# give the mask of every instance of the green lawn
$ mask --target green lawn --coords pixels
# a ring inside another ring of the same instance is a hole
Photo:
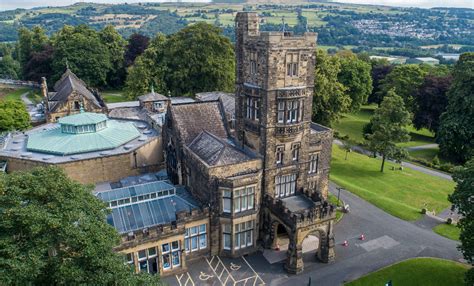
[[[333,145],[332,159],[331,164],[331,180],[342,187],[389,213],[402,219],[412,221],[421,218],[421,209],[426,206],[429,210],[434,210],[438,213],[450,206],[446,196],[454,191],[454,182],[435,177],[416,171],[406,168],[402,171],[398,170],[391,170],[392,165],[398,169],[399,165],[386,162],[385,170],[384,174],[380,172],[381,160],[373,158],[353,152],[349,154],[348,160],[344,160],[345,153],[340,147]]]
[[[16,90],[9,91],[4,95],[0,98],[7,100],[21,100],[21,95],[24,93],[29,91],[31,89],[29,88],[20,88],[18,89],[14,89]]]
[[[43,99],[43,98],[38,90],[33,91],[33,90],[28,93],[27,98],[31,100],[34,104],[36,104],[40,103]]]
[[[349,286],[382,286],[386,283],[391,280],[393,286],[419,286],[423,285],[438,286],[458,286],[465,285],[463,280],[465,272],[469,269],[469,266],[452,261],[432,258],[414,258],[387,267],[375,272],[369,274],[344,285]]]
[[[104,91],[100,93],[103,99],[106,103],[113,103],[129,101],[130,100],[126,98],[123,91],[119,90],[110,90],[108,91]]]
[[[460,234],[460,230],[457,226],[450,224],[441,224],[433,228],[433,231],[438,234],[453,240],[459,241]]]
[[[341,136],[349,136],[350,140],[356,143],[362,143],[366,140],[363,137],[363,127],[369,122],[372,115],[377,105],[368,105],[362,107],[358,112],[346,114],[340,119],[340,121],[334,124],[333,128],[338,131]]]
[[[408,151],[410,157],[416,158],[419,159],[423,159],[429,162],[431,162],[434,158],[434,157],[438,155],[439,149],[440,148],[432,148],[428,149],[424,149]],[[442,163],[444,161],[440,158],[439,158]]]

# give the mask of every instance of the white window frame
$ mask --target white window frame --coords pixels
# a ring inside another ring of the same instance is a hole
[[[310,160],[309,169],[308,173],[311,174],[317,173],[318,172],[319,162],[319,153],[315,153],[315,154],[310,155]]]
[[[284,160],[284,147],[282,144],[281,146],[277,146],[276,149],[276,164],[283,164]]]
[[[287,175],[276,176],[275,179],[275,197],[286,197],[290,196],[294,194],[296,190],[296,181],[297,179],[296,174],[289,174]]]
[[[234,213],[237,213],[245,211],[254,209],[255,203],[255,185],[251,185],[253,186],[248,186],[234,190],[233,194],[234,194],[233,198],[234,208]]]
[[[230,190],[223,190],[222,193],[222,203],[223,213],[231,213],[232,211],[232,191]]]
[[[300,144],[298,143],[294,144],[293,143],[292,150],[292,160],[294,161],[298,161],[299,159],[300,148]]]
[[[242,249],[244,248],[253,246],[253,234],[255,222],[254,220],[250,220],[244,222],[235,224],[234,227],[234,248],[235,250]]]
[[[222,242],[224,251],[225,250],[231,250],[232,246],[232,225],[230,224],[222,224],[223,228],[222,229],[222,237],[223,241]],[[228,239],[226,242],[226,237]],[[225,243],[228,242],[228,245]]]
[[[200,224],[202,225],[197,225],[192,227],[186,228],[185,233],[185,251],[186,253],[193,252],[205,249],[207,248],[207,228],[206,224]],[[196,244],[194,248],[192,243],[195,238]]]

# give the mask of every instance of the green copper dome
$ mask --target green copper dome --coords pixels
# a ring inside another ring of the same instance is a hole
[[[51,129],[32,133],[28,136],[27,150],[31,151],[61,155],[66,155],[84,153],[107,150],[116,148],[140,136],[140,133],[133,123],[108,119],[104,114],[81,112],[81,113],[61,118],[57,121],[60,123]]]

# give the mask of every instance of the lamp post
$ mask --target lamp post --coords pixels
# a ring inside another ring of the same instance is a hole
[[[340,191],[344,188],[338,187],[337,186],[338,193],[337,198],[337,203],[339,207],[340,201]]]

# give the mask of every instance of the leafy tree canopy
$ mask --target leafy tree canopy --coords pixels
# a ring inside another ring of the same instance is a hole
[[[221,31],[218,27],[202,22],[189,26],[170,36],[167,45],[168,49],[165,50],[165,59],[168,71],[165,76],[166,83],[173,95],[193,95],[198,92],[219,90],[222,91],[232,91],[234,87],[235,75],[234,49],[229,39],[222,35]]]
[[[427,75],[424,80],[417,93],[415,99],[415,111],[413,121],[414,126],[418,129],[426,128],[435,133],[438,132],[440,116],[446,109],[448,101],[447,96],[447,92],[451,86],[452,78],[451,76],[439,76]]]
[[[27,129],[30,125],[30,119],[29,114],[26,107],[22,101],[14,100],[0,100],[0,133],[7,131],[18,130],[23,130]]]
[[[474,266],[474,204],[473,200],[474,196],[474,157],[466,163],[464,167],[458,167],[453,174],[453,179],[457,184],[454,192],[450,195],[448,199],[462,216],[457,225],[461,230],[460,238],[461,244],[460,249],[462,252],[465,259]],[[471,268],[468,272],[466,278],[466,285],[474,285],[474,268]]]
[[[380,81],[380,93],[377,98],[384,98],[392,88],[399,96],[403,98],[406,107],[410,112],[414,110],[414,96],[417,90],[423,82],[424,77],[428,73],[427,68],[416,64],[408,64],[404,65],[396,65],[393,69],[384,79]]]
[[[340,60],[341,68],[338,77],[338,81],[344,85],[347,88],[346,93],[350,96],[351,100],[350,111],[358,111],[362,105],[366,103],[368,98],[372,91],[371,65],[367,62],[358,58],[356,55],[349,51],[345,51],[338,53]]]
[[[106,81],[108,85],[112,87],[116,87],[120,86],[123,82],[125,77],[125,73],[124,58],[126,42],[113,26],[107,25],[100,33],[100,37],[102,42],[106,47],[108,51],[111,67],[108,72]]]
[[[113,248],[119,241],[118,235],[114,228],[106,223],[106,205],[91,194],[92,187],[82,185],[68,178],[62,170],[56,167],[36,168],[29,172],[21,172],[0,176],[0,284],[5,285],[140,285],[155,282],[159,278],[146,275],[135,275],[120,255],[114,252]]]
[[[336,121],[340,118],[341,114],[349,110],[351,99],[349,95],[345,93],[346,87],[338,81],[338,77],[341,67],[338,57],[330,56],[324,51],[319,48],[316,53],[316,60],[314,84],[315,84],[313,100],[313,121],[325,125],[330,126],[332,122]]]
[[[453,82],[448,93],[448,105],[445,112],[441,116],[441,121],[439,130],[437,137],[440,147],[440,152],[445,156],[461,163],[465,162],[474,156],[474,70],[474,52],[470,52],[461,55],[459,60],[455,66],[453,73]]]
[[[390,90],[383,100],[379,108],[376,109],[373,116],[370,121],[370,128],[371,134],[367,135],[369,141],[369,145],[372,150],[382,154],[382,159],[381,172],[383,172],[386,158],[393,158],[400,161],[406,154],[405,149],[397,146],[396,143],[408,141],[410,139],[409,132],[405,129],[411,122],[411,115],[406,109],[404,105],[403,99],[392,90]]]
[[[125,63],[127,67],[133,64],[136,58],[144,52],[148,46],[150,39],[149,37],[136,33],[134,33],[129,37],[127,47],[126,45],[125,59]]]
[[[53,81],[57,80],[64,73],[67,62],[71,69],[83,80],[91,86],[104,86],[107,82],[107,76],[112,67],[107,46],[102,41],[99,33],[85,25],[80,25],[76,27],[68,26],[64,26],[59,32],[55,34],[52,40],[54,49],[53,70],[54,74]]]

